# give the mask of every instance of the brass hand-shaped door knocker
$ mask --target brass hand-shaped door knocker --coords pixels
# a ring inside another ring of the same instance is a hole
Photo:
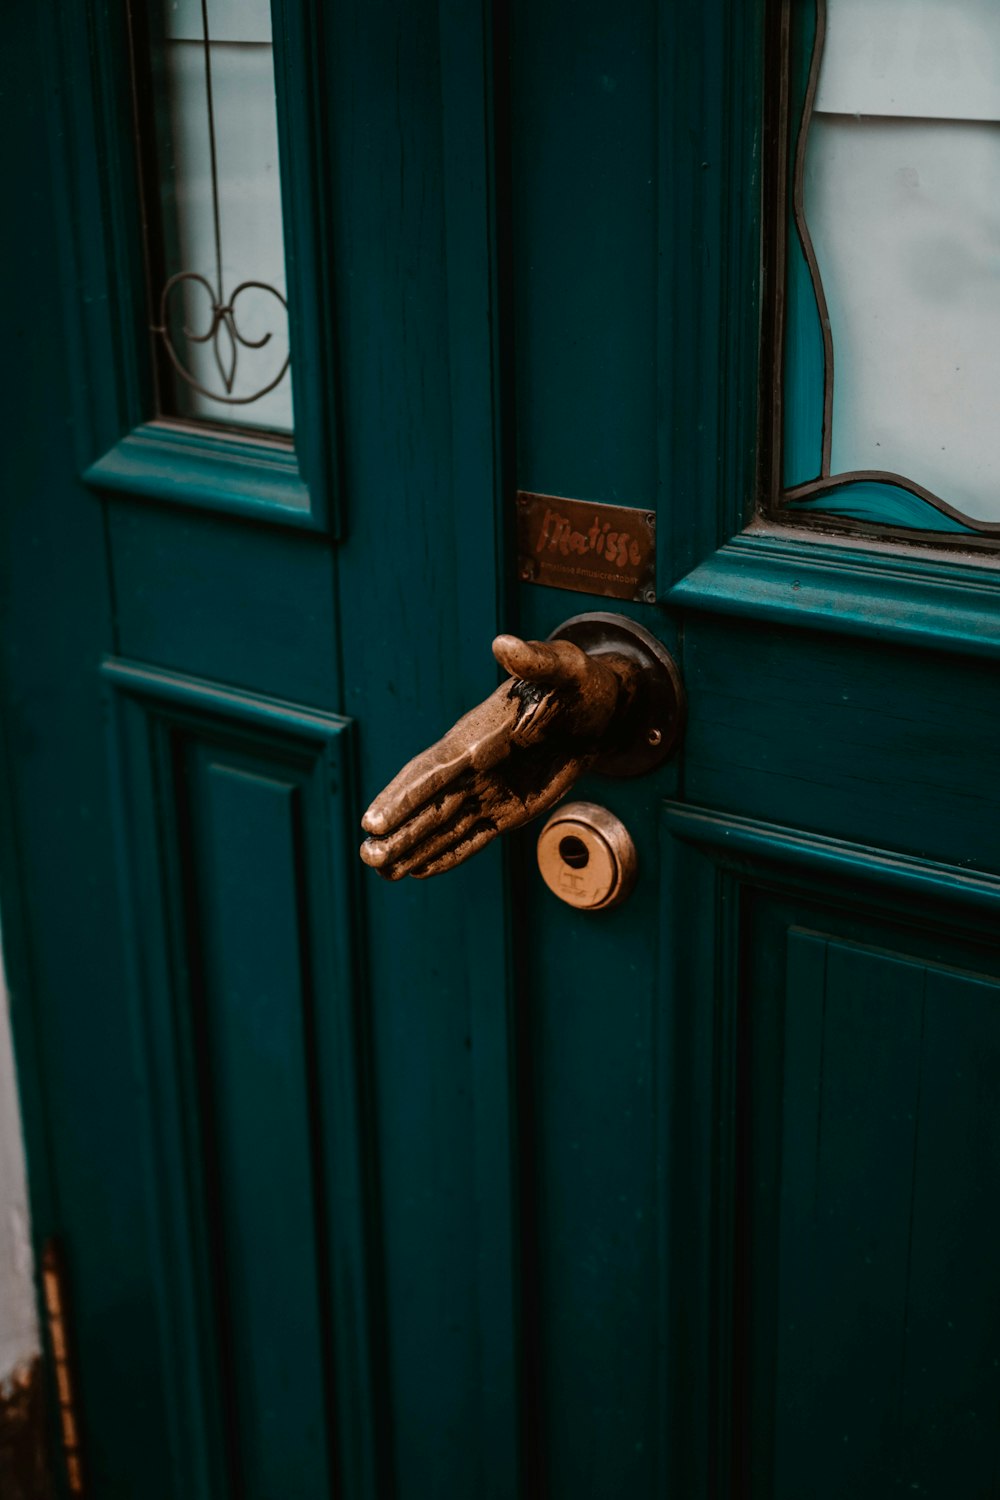
[[[682,690],[674,661],[654,637],[625,617],[592,613],[566,622],[547,643],[502,634],[493,643],[494,657],[511,676],[482,703],[460,719],[444,738],[409,762],[371,804],[361,823],[368,837],[360,850],[362,859],[387,879],[435,876],[465,861],[499,834],[517,828],[554,806],[587,769],[621,775],[639,774],[659,764],[676,745],[682,722]]]

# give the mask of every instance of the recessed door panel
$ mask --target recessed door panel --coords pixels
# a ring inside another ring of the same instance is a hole
[[[104,667],[114,710],[113,767],[124,848],[122,891],[131,911],[138,1066],[149,1100],[150,1169],[160,1184],[150,1204],[160,1259],[159,1293],[167,1359],[186,1381],[165,1377],[175,1401],[172,1494],[310,1497],[329,1488],[338,1471],[366,1483],[376,1462],[368,1430],[366,1262],[363,1123],[358,1094],[362,1045],[353,994],[354,963],[343,800],[347,788],[346,721],[111,661]]]
[[[334,709],[340,690],[334,575],[328,552],[313,539],[257,526],[236,526],[215,516],[179,512],[171,508],[115,503],[110,507],[108,533],[116,580],[118,647],[123,656],[296,702]]]
[[[686,792],[693,802],[884,847],[934,853],[941,860],[990,868],[996,860],[1000,814],[995,768],[1000,760],[1000,681],[994,663],[883,644],[876,652],[866,640],[731,620],[699,618],[689,623],[685,639],[685,676],[690,706],[685,752]]]
[[[687,1217],[668,1235],[666,1316],[685,1329],[671,1378],[678,1483],[717,1482],[719,1492],[792,1500],[802,1495],[880,1497],[892,1491],[987,1493],[992,1482],[1000,1379],[1000,1301],[995,1278],[996,1163],[1000,1156],[1000,964],[994,939],[1000,884],[987,877],[767,825],[676,807],[668,811],[666,898],[685,920],[685,933],[664,965],[667,1086],[677,1092],[665,1126],[672,1182],[693,1155]]]
[[[879,1496],[895,1488],[931,1494],[955,1482],[956,1453],[962,1453],[962,1492],[988,1493],[996,1460],[995,1412],[1000,1394],[1000,1313],[991,1227],[995,1213],[996,1163],[1000,1149],[1000,979],[922,962],[905,951],[876,949],[793,927],[788,933],[784,1006],[773,1495],[797,1495],[808,1472],[816,1496]]]
[[[292,778],[219,749],[197,747],[177,767],[191,799],[177,810],[190,829],[191,930],[189,936],[192,1014],[178,1020],[190,1030],[194,1066],[202,1082],[198,1111],[206,1140],[202,1163],[216,1261],[221,1263],[218,1312],[230,1354],[230,1404],[245,1493],[262,1499],[275,1492],[304,1497],[328,1482],[320,1274],[316,1253],[325,1240],[313,1190],[313,1157],[322,1153],[310,1127],[318,1105],[311,1037],[316,999],[302,942],[307,922],[301,864],[305,834],[301,791]],[[274,1316],[274,1286],[283,1286],[280,1316]]]

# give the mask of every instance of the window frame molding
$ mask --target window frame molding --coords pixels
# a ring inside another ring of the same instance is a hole
[[[697,6],[690,0],[681,9],[702,45],[683,56],[664,53],[662,161],[670,164],[661,209],[662,296],[660,368],[667,373],[661,396],[661,518],[658,566],[660,603],[670,609],[770,619],[805,628],[1000,659],[1000,558],[983,550],[984,539],[961,534],[949,545],[941,536],[774,509],[776,386],[782,366],[775,341],[776,303],[783,290],[775,220],[786,212],[780,173],[780,128],[784,54],[782,34],[793,0],[715,0]]]
[[[768,38],[766,42],[763,112],[771,178],[763,200],[764,303],[762,392],[768,405],[762,421],[760,514],[768,521],[855,542],[866,540],[954,552],[998,554],[1000,522],[978,521],[904,474],[878,470],[832,471],[834,348],[822,278],[800,194],[827,29],[827,0],[771,0]],[[866,483],[885,487],[937,514],[944,524],[924,527],[823,508],[822,493],[851,492]],[[806,355],[796,360],[817,433],[807,435],[801,411],[790,412],[787,326],[796,313],[814,324],[822,345],[821,367],[811,371]],[[789,485],[784,472],[790,431],[799,449],[815,449],[816,475]],[[798,273],[791,273],[795,238],[801,243]]]
[[[68,335],[67,370],[73,391],[77,466],[83,483],[92,490],[237,514],[337,536],[341,534],[335,320],[332,279],[331,181],[325,104],[320,84],[324,51],[321,13],[306,0],[271,0],[290,346],[295,385],[295,430],[290,441],[155,417],[148,300],[143,257],[143,215],[133,109],[127,0],[103,6],[95,0],[57,0],[46,22],[46,84],[55,102],[50,153],[62,207],[64,325]]]

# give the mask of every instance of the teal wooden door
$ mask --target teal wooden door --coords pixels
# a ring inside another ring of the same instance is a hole
[[[55,1238],[67,1265],[86,1494],[150,1499],[476,1493],[483,1474],[508,1493],[513,1485],[513,1244],[506,1067],[507,897],[497,862],[422,897],[361,886],[360,789],[386,778],[408,735],[430,737],[479,690],[490,641],[500,626],[493,193],[483,122],[493,114],[489,34],[462,8],[274,6],[37,6],[13,16],[4,57],[5,135],[27,142],[8,167],[9,210],[25,229],[11,242],[7,330],[22,354],[8,362],[4,609],[10,839],[5,841],[4,941],[12,982],[38,1247]],[[285,377],[264,417],[225,402],[272,382],[290,343],[292,435]],[[208,84],[213,94],[221,286],[217,286],[209,182]],[[165,283],[191,270],[201,277],[178,320]],[[257,302],[233,283],[275,285],[288,302]],[[211,327],[211,299],[230,306],[206,346],[184,336]],[[197,385],[175,374],[161,327]]]
[[[993,1264],[1000,1048],[997,588],[988,523],[944,534],[884,479],[855,481],[824,437],[824,330],[794,214],[797,141],[815,94],[823,10],[812,5],[520,3],[507,7],[277,0],[252,22],[211,4],[167,26],[158,10],[49,2],[12,19],[2,59],[8,202],[3,577],[4,926],[38,1246],[56,1240],[65,1262],[85,1493],[107,1500],[543,1497],[978,1495],[995,1492],[1000,1307]],[[642,507],[658,517],[657,602],[620,605],[675,651],[689,699],[681,752],[649,777],[579,783],[633,832],[641,878],[625,906],[594,916],[561,905],[540,882],[531,828],[441,879],[385,885],[357,862],[359,813],[399,766],[496,685],[488,646],[500,628],[538,637],[603,599],[520,581],[513,530],[516,490]],[[226,140],[253,144],[266,109],[226,127],[235,64],[264,57],[274,114],[292,417],[229,420],[261,325],[240,320],[230,275],[253,236],[201,270],[216,322],[213,399],[173,374],[159,293],[204,228],[171,216],[160,147],[192,58],[214,81],[221,227],[227,228]]]

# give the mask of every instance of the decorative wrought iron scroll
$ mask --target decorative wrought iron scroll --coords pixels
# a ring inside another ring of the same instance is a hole
[[[159,303],[159,324],[154,324],[151,331],[159,337],[176,372],[191,388],[211,400],[231,405],[248,405],[274,389],[283,379],[290,365],[290,351],[275,376],[248,395],[233,395],[240,349],[258,350],[270,343],[273,333],[267,330],[260,338],[251,338],[239,327],[236,306],[242,294],[255,290],[271,296],[282,308],[287,325],[287,300],[277,288],[260,280],[243,280],[227,297],[224,292],[216,137],[208,8],[208,0],[201,0],[202,37],[209,136],[211,189],[215,254],[215,282],[199,271],[187,270],[172,274],[163,286]],[[169,316],[172,297],[181,289],[181,296],[190,287],[201,287],[210,298],[208,323],[203,331],[198,331],[185,320],[181,325],[184,338],[194,344],[210,344],[225,394],[209,389],[186,367],[171,337]]]

